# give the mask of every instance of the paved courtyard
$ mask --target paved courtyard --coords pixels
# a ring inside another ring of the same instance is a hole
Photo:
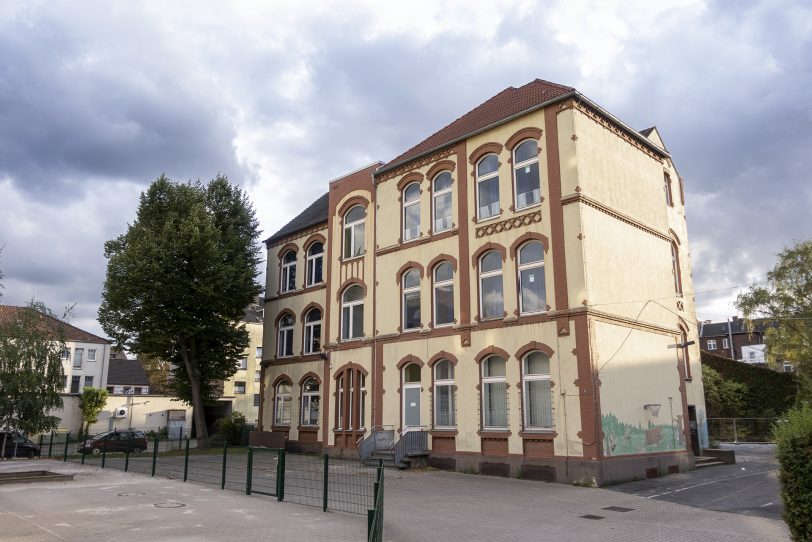
[[[385,540],[394,542],[535,540],[590,541],[711,541],[788,540],[788,532],[782,521],[749,513],[738,514],[689,506],[641,494],[654,487],[633,490],[580,488],[559,484],[441,472],[386,472]],[[3,540],[136,540],[140,542],[225,540],[245,536],[288,541],[364,541],[367,521],[363,516],[333,512],[324,514],[317,508],[288,503],[263,496],[248,496],[207,484],[191,483],[55,461],[52,460],[0,462],[0,471],[42,469],[77,474],[73,482],[10,485],[0,486],[0,532]],[[663,483],[675,477],[659,479]]]

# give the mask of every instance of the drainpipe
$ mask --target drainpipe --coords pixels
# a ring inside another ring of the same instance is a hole
[[[736,360],[735,355],[733,343],[732,330],[731,322],[729,318],[728,321],[728,336],[729,340],[730,356],[731,359]]]

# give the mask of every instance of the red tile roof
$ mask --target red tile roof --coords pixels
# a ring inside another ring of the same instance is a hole
[[[440,148],[487,127],[555,99],[560,98],[575,92],[574,88],[538,79],[518,88],[512,87],[507,88],[400,155],[383,166],[382,170],[386,170],[397,164],[403,163],[436,149]]]
[[[67,341],[103,344],[108,344],[109,341],[71,325],[56,318],[40,313],[43,323],[52,329],[57,330],[61,328],[64,331]],[[0,305],[0,324],[10,323],[14,321],[20,311],[27,311],[34,310],[27,307]]]

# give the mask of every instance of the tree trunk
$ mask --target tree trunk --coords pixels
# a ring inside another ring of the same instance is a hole
[[[196,357],[196,344],[194,339],[191,339],[191,353],[184,344],[182,352],[190,382],[192,407],[196,431],[197,447],[202,449],[208,447],[208,434],[206,422],[204,406],[200,391],[200,374]]]
[[[6,443],[8,435],[8,431],[7,429],[4,433],[2,447],[0,450],[0,459],[5,459],[5,453]]]

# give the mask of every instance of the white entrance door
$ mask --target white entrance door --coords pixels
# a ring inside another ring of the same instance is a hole
[[[421,393],[420,384],[414,386],[406,385],[403,391],[403,424],[404,428],[411,427],[418,427],[421,425],[420,420],[420,397]]]

